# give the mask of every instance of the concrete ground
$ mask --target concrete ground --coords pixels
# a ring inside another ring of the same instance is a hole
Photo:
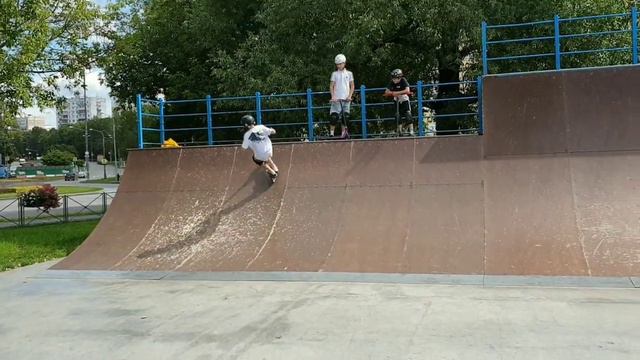
[[[473,285],[393,284],[306,282],[261,282],[184,280],[140,280],[146,277],[86,276],[52,278],[48,263],[0,274],[0,359],[317,359],[581,359],[638,359],[640,355],[640,289],[583,287],[492,287]]]

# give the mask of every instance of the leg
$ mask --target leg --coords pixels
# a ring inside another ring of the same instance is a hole
[[[265,168],[267,173],[270,175],[276,175],[277,173],[277,167],[272,167],[269,163],[269,162],[275,166],[271,160],[270,158],[266,161],[256,159],[254,155],[252,158],[254,162],[255,163],[259,166]]]
[[[277,175],[277,172],[269,163],[265,162],[263,166],[265,167],[266,171],[269,175]]]
[[[342,121],[341,125],[342,129],[342,137],[347,137],[348,135],[348,125],[350,117],[349,116],[349,112],[343,112],[342,115]]]
[[[414,135],[413,120],[412,116],[409,110],[404,113],[404,121],[403,123],[406,128],[407,126],[409,130],[409,134],[412,136]]]
[[[400,109],[399,109],[403,116],[402,122],[403,128],[404,129],[408,128],[410,137],[414,135],[413,124],[413,119],[411,113],[410,107],[410,103],[409,101],[405,101],[400,104]]]
[[[330,115],[330,136],[334,136],[335,128],[339,121],[339,113],[335,112],[332,112]]]
[[[402,124],[400,121],[400,111],[399,106],[400,104],[398,100],[394,100],[396,109],[395,111],[396,127],[397,134],[398,136],[402,136],[403,129]]]
[[[267,166],[273,170],[274,172],[278,173],[279,171],[278,167],[277,166],[273,161],[271,157],[267,160]]]
[[[349,138],[349,132],[350,110],[350,106],[351,102],[349,101],[341,101],[340,106],[341,104],[342,124],[342,137],[345,138]]]

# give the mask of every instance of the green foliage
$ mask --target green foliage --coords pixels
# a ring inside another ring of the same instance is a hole
[[[44,186],[39,186],[20,193],[19,197],[25,207],[36,207],[44,211],[48,211],[52,208],[58,208],[61,204],[61,200],[56,188],[50,185],[42,185]]]
[[[278,0],[229,2],[218,0],[175,1],[163,0],[124,0],[111,7],[109,32],[105,36],[112,40],[105,48],[106,56],[99,60],[106,73],[106,80],[122,103],[131,103],[137,93],[153,98],[162,87],[168,98],[202,98],[206,95],[252,95],[257,91],[267,94],[299,92],[305,89],[327,90],[334,57],[337,53],[346,53],[349,69],[355,73],[356,83],[376,87],[386,86],[390,69],[401,67],[410,81],[456,82],[462,79],[473,79],[480,74],[480,24],[483,19],[491,23],[511,23],[550,19],[557,13],[564,17],[627,11],[631,1],[595,0],[549,0],[534,2],[522,0],[502,1],[466,0],[332,1],[328,0],[300,1]],[[494,65],[498,71],[530,70],[550,67],[553,59],[532,59]],[[589,38],[565,43],[566,51],[588,47],[614,47],[629,39],[612,39]],[[567,58],[567,65],[619,63],[620,54],[593,55]],[[473,104],[441,103],[431,109],[440,114],[473,111]],[[462,96],[472,90],[454,86],[439,88],[433,96],[439,98]],[[225,102],[216,104],[216,111],[251,109],[253,104]],[[204,112],[203,108],[175,104],[167,107],[166,113]],[[204,125],[204,117],[180,118],[180,127],[198,127]],[[178,134],[178,141],[204,141],[207,134],[195,132]],[[543,28],[506,33],[506,38],[542,34],[548,30]],[[496,56],[526,51],[515,45],[492,49]],[[280,115],[269,122],[304,120],[304,115]],[[216,119],[217,125],[236,125],[237,119],[222,116]],[[595,27],[571,29],[576,31],[601,30],[613,25],[604,23]],[[303,100],[281,100],[281,105],[304,106]],[[528,51],[546,51],[548,44],[534,43]],[[216,133],[216,138],[235,138],[237,134],[225,131]],[[149,134],[145,141],[157,142],[157,134]],[[453,121],[438,128],[461,126]],[[290,136],[302,135],[296,129]]]
[[[86,0],[65,0],[58,2],[2,2],[0,15],[0,44],[5,41],[1,62],[7,64],[0,72],[0,101],[0,132],[0,151],[19,157],[29,151],[40,154],[63,144],[79,158],[84,158],[84,124],[66,126],[56,130],[35,129],[22,135],[6,131],[17,107],[30,105],[34,98],[42,104],[53,102],[52,92],[42,86],[32,85],[29,76],[38,71],[59,68],[67,75],[75,75],[84,65],[94,62],[105,70],[105,82],[126,111],[114,116],[120,159],[137,144],[136,119],[132,106],[136,93],[152,99],[162,88],[168,99],[204,98],[208,94],[216,96],[290,93],[306,90],[327,91],[335,54],[346,53],[349,69],[354,72],[357,86],[382,87],[389,81],[388,72],[394,68],[402,68],[411,84],[419,80],[441,83],[475,79],[481,72],[481,48],[480,23],[484,20],[492,24],[525,22],[552,19],[554,14],[566,17],[627,12],[634,2],[630,0],[552,0],[536,1],[436,0],[360,1],[300,0],[230,1],[220,0],[116,0],[101,14]],[[565,39],[562,50],[571,51],[628,46],[630,34],[613,36]],[[562,64],[567,67],[596,66],[630,62],[627,53],[600,53],[565,57]],[[491,63],[493,73],[554,68],[553,57]],[[553,42],[532,42],[525,46],[514,44],[491,46],[491,57],[553,51]],[[628,26],[627,20],[612,20],[563,24],[563,33],[598,32]],[[517,28],[502,32],[490,31],[489,39],[509,39],[533,36],[549,36],[552,28],[542,26],[528,29]],[[439,102],[429,105],[436,114],[472,112],[476,104]],[[442,86],[428,96],[439,98],[473,95],[473,89],[456,86]],[[206,120],[203,115],[167,120],[167,127],[202,127]],[[203,113],[205,104],[171,104],[166,107],[165,113]],[[264,114],[269,123],[307,121],[304,112],[286,114]],[[265,107],[305,107],[305,98],[295,99],[265,99]],[[215,103],[215,111],[253,109],[254,103],[226,101]],[[172,133],[177,141],[206,141],[205,131]],[[90,127],[112,134],[111,118],[90,121]],[[290,138],[303,137],[306,130],[303,125],[297,129],[282,128],[279,134]],[[467,127],[469,122],[439,121],[438,130]],[[238,140],[239,133],[221,129],[215,133],[218,140]],[[102,151],[101,137],[90,134],[89,149],[94,154]],[[216,117],[216,125],[237,125],[237,115]],[[92,48],[87,41],[89,30],[105,40]],[[158,133],[145,134],[145,141],[158,142]],[[157,127],[157,119],[147,118],[144,126]],[[317,112],[316,118],[326,121],[326,112]],[[372,111],[373,116],[390,116],[382,111]],[[48,76],[43,83],[51,85],[56,78]],[[157,113],[157,107],[149,106],[146,112]],[[317,106],[326,100],[317,97]]]
[[[72,163],[75,156],[73,153],[67,151],[59,150],[54,148],[48,151],[42,158],[43,164],[49,166],[62,166],[69,165]]]
[[[59,150],[73,154],[72,158],[75,157],[80,160],[84,160],[85,140],[85,124],[64,125],[58,129],[47,130],[39,128],[35,128],[28,132],[16,131],[7,132],[11,138],[8,152],[13,158],[26,157],[30,151],[33,158],[37,154],[45,154],[52,150]],[[128,149],[137,147],[137,128],[135,111],[124,111],[115,114],[110,118],[90,120],[87,127],[102,131],[106,134],[112,135],[114,120],[116,129],[116,141],[119,159],[126,159]],[[102,137],[96,133],[91,132],[89,138],[89,148],[95,154],[102,152]],[[106,138],[106,151],[112,161],[113,144],[111,138]],[[4,149],[0,130],[0,152]],[[69,164],[72,160],[64,164]]]
[[[42,106],[51,106],[55,101],[55,81],[62,74],[71,75],[83,68],[82,57],[83,49],[88,48],[87,41],[99,15],[94,4],[88,0],[62,0],[58,1],[0,1],[0,8],[0,70],[0,113],[6,117],[13,117],[20,108],[28,107],[36,103]]]

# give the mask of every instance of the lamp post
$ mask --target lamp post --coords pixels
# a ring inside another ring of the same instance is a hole
[[[104,132],[96,129],[91,128],[90,131],[92,131],[100,133],[102,137],[103,160],[103,178],[105,179],[107,178],[106,171],[106,165],[105,161],[106,159],[104,158],[106,153],[105,138],[105,134]],[[108,135],[106,135],[106,136],[110,136]]]
[[[84,153],[86,171],[87,179],[90,180],[89,161],[89,145],[88,136],[89,138],[88,129],[88,123],[87,100],[87,96],[86,73],[86,68],[83,68],[83,81],[84,111],[85,117],[84,115],[85,129],[85,155]]]
[[[116,177],[117,179],[119,174],[118,165],[118,158],[116,140],[116,127],[115,118],[112,113],[112,133],[113,139],[112,137],[113,143],[113,159],[116,173]]]

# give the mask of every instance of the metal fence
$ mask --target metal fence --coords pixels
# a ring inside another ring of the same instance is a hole
[[[187,100],[156,100],[144,99],[139,94],[137,98],[138,120],[138,138],[139,148],[160,146],[167,138],[185,138],[179,134],[189,134],[190,139],[179,141],[180,145],[215,145],[238,142],[241,137],[239,119],[242,114],[253,114],[258,124],[263,124],[277,129],[288,128],[285,137],[275,137],[275,141],[313,141],[326,139],[329,120],[330,93],[326,91],[317,92],[309,89],[302,93],[278,94],[262,94],[258,91],[252,96],[224,97]],[[482,80],[477,80],[446,83],[425,83],[418,81],[411,89],[411,110],[418,136],[429,136],[439,134],[481,134],[483,130],[480,99],[482,90]],[[348,122],[351,137],[364,139],[395,136],[399,118],[394,100],[383,97],[386,88],[368,88],[364,85],[355,91]],[[430,108],[447,104],[450,110],[433,113]],[[446,88],[458,96],[439,97],[440,90]],[[447,123],[446,130],[437,130],[428,123]]]
[[[239,120],[242,114],[253,114],[258,123],[279,129],[287,129],[283,135],[275,136],[275,141],[313,141],[326,139],[329,118],[330,92],[317,92],[307,88],[306,92],[286,94],[263,94],[259,92],[249,96],[217,97],[208,96],[204,99],[184,100],[151,100],[137,96],[138,122],[138,148],[161,146],[167,138],[177,138],[180,145],[216,145],[239,142],[241,138]],[[522,72],[638,63],[638,13],[635,7],[627,13],[565,18],[556,15],[554,19],[524,23],[491,25],[482,21],[482,60],[483,74]],[[482,103],[482,76],[476,80],[447,83],[427,83],[420,81],[412,88],[412,111],[417,128],[417,137],[444,134],[483,134]],[[355,92],[348,123],[352,137],[362,139],[394,136],[398,114],[393,114],[394,102],[382,97],[385,88],[368,88],[363,85]],[[438,122],[437,128],[426,125]]]
[[[47,211],[38,208],[26,207],[20,198],[0,201],[0,228],[39,225],[43,224],[60,223],[98,219],[102,217],[106,212],[116,193],[110,192],[104,192],[99,194],[89,194],[67,195],[61,196],[61,206]]]
[[[527,60],[540,60],[531,70],[545,70],[577,67],[569,60],[574,57],[592,55],[598,57],[609,54],[624,54],[615,57],[607,63],[595,58],[581,62],[591,66],[638,63],[638,15],[637,8],[633,7],[630,12],[625,13],[569,18],[562,18],[556,14],[555,19],[524,23],[493,25],[482,22],[482,57],[484,74],[507,72],[524,72],[524,70],[506,71],[500,69],[500,64],[507,62],[521,62]],[[543,66],[550,63],[550,68]]]

